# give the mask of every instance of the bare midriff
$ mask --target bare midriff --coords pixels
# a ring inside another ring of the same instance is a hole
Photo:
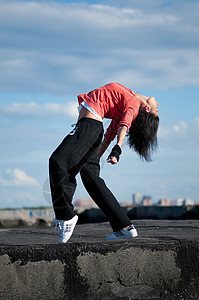
[[[89,111],[83,106],[82,107],[79,114],[78,121],[82,118],[84,117],[94,119],[100,121],[96,116]]]

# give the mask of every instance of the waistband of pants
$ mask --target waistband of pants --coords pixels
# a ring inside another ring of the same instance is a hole
[[[95,126],[103,127],[103,123],[100,121],[95,119],[84,117],[83,117],[77,122],[76,126],[77,125],[80,123],[84,123],[91,124]]]

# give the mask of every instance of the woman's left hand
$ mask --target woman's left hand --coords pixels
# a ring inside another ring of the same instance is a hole
[[[117,162],[118,162],[116,157],[112,156],[114,157],[109,157],[107,158],[107,162],[113,164],[117,164]]]

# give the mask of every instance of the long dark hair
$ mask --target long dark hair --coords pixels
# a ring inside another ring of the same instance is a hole
[[[137,116],[133,122],[132,123],[128,133],[128,145],[132,148],[137,152],[141,159],[143,159],[147,161],[151,161],[151,158],[152,152],[156,150],[158,145],[157,140],[157,132],[159,124],[159,117],[150,112],[146,112],[144,108],[140,108]]]

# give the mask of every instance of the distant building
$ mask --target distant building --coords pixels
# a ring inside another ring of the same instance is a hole
[[[142,195],[139,193],[134,193],[133,196],[133,205],[141,205],[142,203]]]
[[[175,205],[177,206],[181,206],[185,204],[183,204],[184,198],[177,198],[175,201]]]
[[[170,200],[167,198],[162,198],[158,201],[157,205],[162,206],[170,206]]]
[[[122,207],[125,207],[132,206],[132,203],[128,202],[123,202],[121,203],[120,203]]]
[[[194,205],[194,201],[188,198],[186,198],[185,200],[184,198],[183,205],[187,206],[185,205]]]
[[[188,198],[177,198],[176,201],[176,206],[183,206],[190,205],[194,205],[194,201]]]
[[[85,208],[97,207],[97,206],[93,200],[91,199],[93,198],[79,198],[74,202],[74,206],[77,207],[87,207]]]
[[[150,196],[144,196],[142,200],[142,205],[145,206],[151,206],[152,204],[152,200]]]

